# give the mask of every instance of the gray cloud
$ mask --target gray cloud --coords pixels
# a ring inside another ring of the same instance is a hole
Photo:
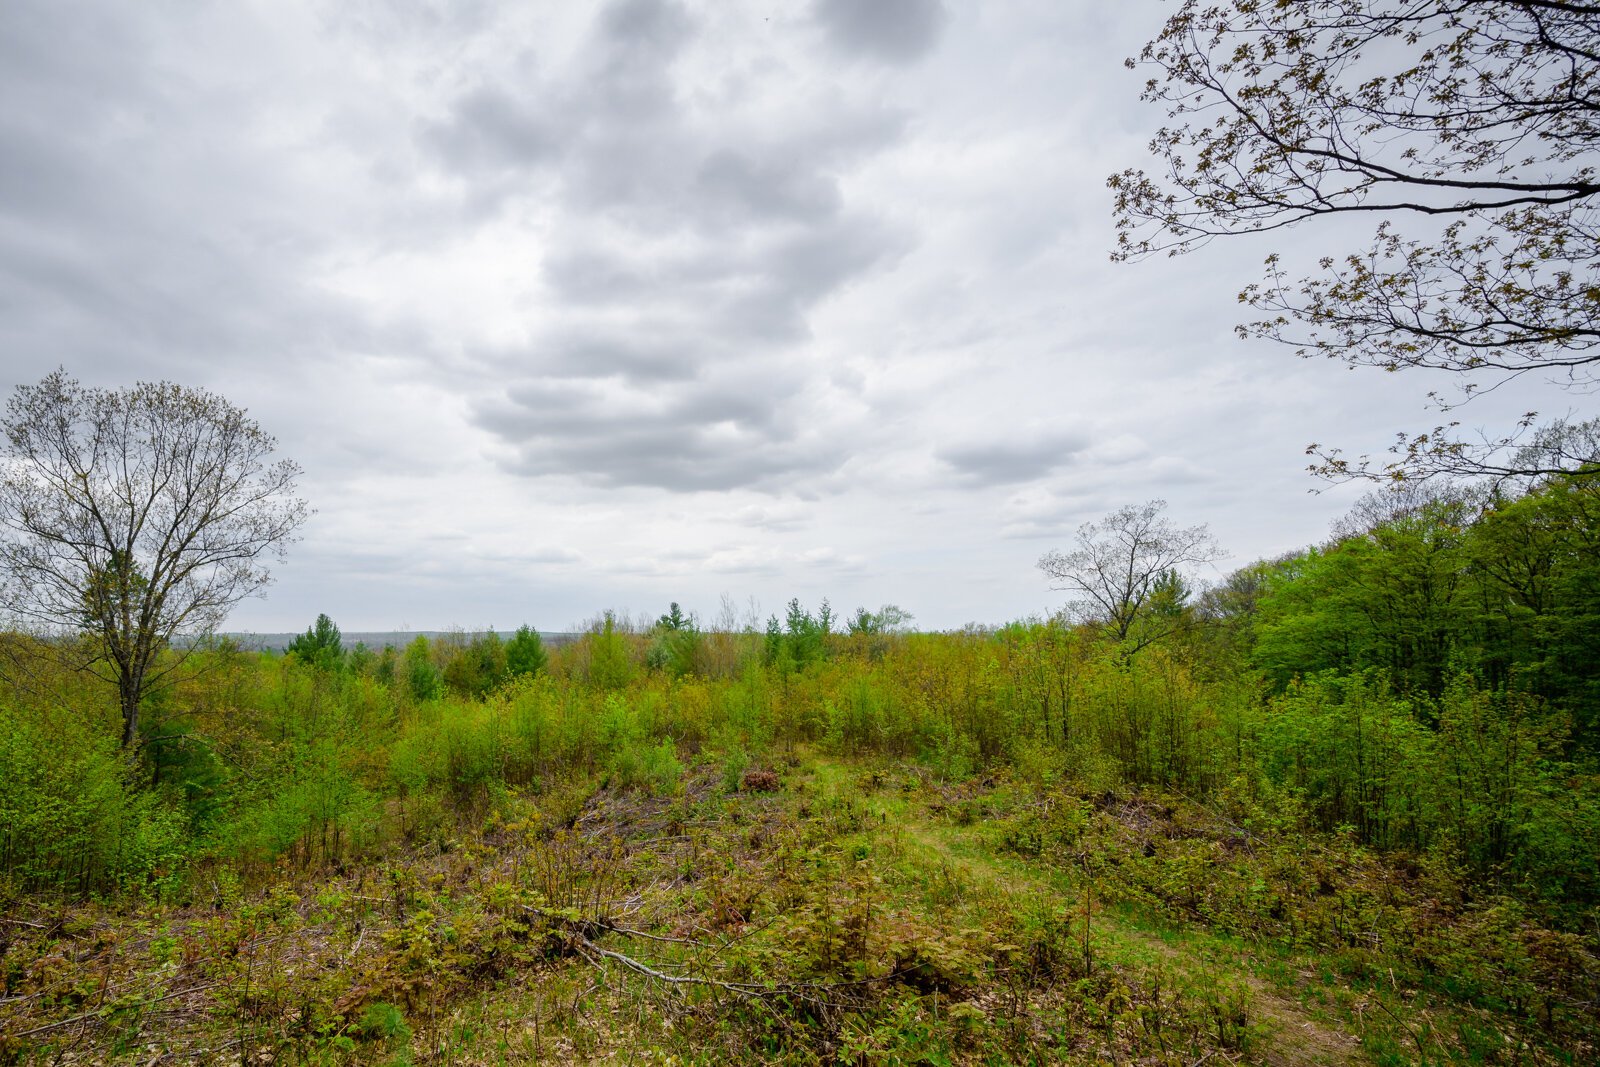
[[[753,442],[721,442],[669,420],[660,419],[646,422],[610,425],[608,434],[574,439],[534,438],[522,451],[522,461],[512,468],[518,472],[533,475],[581,472],[587,484],[603,486],[645,486],[682,492],[721,491],[747,487],[783,488],[789,478],[810,474],[810,460],[781,439]]]
[[[518,372],[538,369],[557,378],[512,389],[504,406],[479,409],[478,423],[514,448],[512,469],[527,475],[565,473],[604,484],[648,485],[679,490],[787,485],[787,479],[832,471],[846,456],[840,449],[819,446],[793,431],[804,387],[788,365],[794,346],[809,335],[808,316],[821,300],[893,253],[901,238],[881,226],[840,216],[825,226],[777,233],[742,250],[724,250],[711,241],[642,271],[621,252],[582,247],[546,263],[546,279],[552,291],[580,301],[576,323],[547,334],[527,350]],[[575,383],[599,378],[615,382],[605,399]]]
[[[845,456],[796,431],[805,397],[791,366],[797,346],[811,338],[810,317],[826,299],[911,246],[909,233],[846,202],[838,176],[894,143],[905,131],[902,115],[830,99],[783,131],[740,124],[739,99],[714,106],[679,88],[674,71],[701,31],[680,5],[659,0],[622,0],[599,14],[580,53],[528,91],[513,96],[490,81],[459,94],[444,119],[423,131],[419,141],[438,166],[521,210],[586,221],[548,233],[536,272],[551,313],[527,343],[477,353],[513,383],[502,399],[473,406],[473,420],[499,440],[507,469],[526,476],[566,474],[594,484],[650,486],[682,491],[780,485],[835,469]],[[549,180],[548,186],[505,181],[506,172]]]
[[[612,0],[601,13],[598,24],[604,39],[616,47],[618,56],[631,59],[646,59],[676,53],[688,38],[692,23],[683,5],[672,0]]]
[[[927,55],[937,44],[948,16],[940,0],[817,0],[813,12],[834,45],[844,52],[895,64],[911,63]]]
[[[594,74],[588,81],[589,99],[598,111],[614,121],[648,122],[670,111],[674,103],[669,71],[693,36],[694,24],[684,7],[672,0],[615,0],[602,11],[598,20],[598,44]]]
[[[814,516],[814,508],[792,501],[764,506],[751,505],[741,509],[728,518],[739,525],[769,532],[791,532],[803,529],[812,523]]]
[[[963,476],[987,484],[1008,484],[1033,480],[1073,461],[1094,442],[1088,434],[1069,432],[1055,432],[1045,434],[1017,435],[997,440],[986,440],[944,447],[938,451],[938,458]]]
[[[518,551],[504,552],[478,551],[473,554],[478,558],[490,563],[537,567],[552,566],[561,566],[583,562],[583,557],[578,553],[566,548],[545,546]]]
[[[513,386],[500,399],[479,406],[477,422],[513,447],[508,467],[521,475],[571,475],[592,486],[646,486],[684,492],[752,487],[778,489],[795,479],[833,468],[844,458],[840,446],[815,439],[785,413],[782,384],[769,393],[698,385],[662,387],[643,394],[608,382],[540,379]]]
[[[722,588],[766,602],[905,603],[930,627],[1020,616],[1052,603],[1031,564],[1041,548],[1126,501],[1167,495],[1184,522],[1210,521],[1241,552],[1275,552],[1323,534],[1339,494],[1305,498],[1300,449],[1309,437],[1378,443],[1416,413],[1399,377],[1386,385],[1234,343],[1230,295],[1260,267],[1261,247],[1209,248],[1203,256],[1111,270],[1103,172],[1139,162],[1156,117],[1137,103],[1139,78],[1119,66],[1161,21],[1137,5],[989,4],[977,18],[926,0],[821,0],[766,8],[683,0],[564,5],[484,0],[296,0],[283,10],[162,0],[132,3],[0,2],[0,352],[13,381],[32,381],[61,363],[93,385],[163,377],[215,389],[251,410],[308,469],[304,492],[321,511],[269,600],[240,606],[240,628],[301,629],[323,609],[349,629],[587,619],[601,606],[712,605]],[[1060,431],[1064,406],[1103,417],[1095,445]],[[1526,410],[1548,404],[1508,395],[1481,399]]]
[[[909,234],[868,215],[836,213],[807,227],[790,226],[782,216],[750,220],[740,237],[723,237],[718,223],[686,213],[681,218],[683,227],[671,251],[655,255],[625,241],[612,243],[576,234],[571,244],[553,249],[545,258],[541,274],[548,288],[570,310],[574,304],[592,314],[595,333],[616,332],[605,324],[608,313],[623,313],[630,323],[628,331],[645,344],[658,347],[667,309],[680,320],[689,319],[681,339],[688,354],[715,352],[720,345],[752,340],[789,341],[806,336],[805,316],[818,303],[853,278],[904,252],[912,242]],[[581,338],[568,336],[564,342],[584,346]]]
[[[785,220],[803,224],[820,222],[836,216],[844,206],[836,182],[798,160],[776,156],[760,159],[727,147],[713,152],[702,164],[696,177],[697,193],[716,208],[727,212],[737,220],[753,219],[766,222]]]
[[[1097,517],[1112,506],[1109,501],[1116,498],[1094,490],[1029,487],[1009,497],[1000,510],[1002,537],[1008,539],[1060,538],[1066,536],[1081,523]]]
[[[657,283],[658,270],[620,252],[589,245],[575,245],[552,250],[545,258],[541,274],[554,295],[569,305],[603,305],[635,298],[652,290]],[[567,342],[580,349],[586,343],[581,339]]]
[[[500,86],[480,85],[462,94],[451,105],[447,119],[423,124],[421,134],[424,145],[459,169],[476,171],[534,166],[552,159],[565,141],[559,124],[539,111],[532,100],[520,99]]]
[[[273,104],[250,102],[242,79],[220,92],[195,91],[192,80],[222,61],[208,54],[210,47],[237,47],[249,26],[183,27],[168,38],[140,18],[140,8],[113,6],[87,11],[67,5],[19,3],[0,9],[0,209],[0,347],[29,361],[28,375],[60,363],[89,381],[128,381],[130,373],[200,382],[250,360],[291,365],[335,342],[373,344],[376,334],[352,309],[307,282],[306,261],[325,244],[316,217],[308,217],[295,180],[279,169],[270,146],[239,140],[239,128],[263,121]]]
[[[528,350],[515,362],[528,367],[537,367],[558,378],[622,378],[634,384],[693,380],[699,373],[697,358],[704,346],[672,338],[670,330],[654,330],[640,323],[625,329],[580,331],[570,337],[552,337],[547,344],[536,350]]]

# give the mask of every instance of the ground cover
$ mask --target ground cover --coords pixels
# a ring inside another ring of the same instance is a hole
[[[1592,1053],[1593,960],[1554,933],[1429,898],[1424,875],[1386,865],[1342,838],[1281,840],[1250,812],[1145,789],[1085,791],[1076,783],[1001,774],[950,780],[907,760],[844,759],[805,745],[735,776],[715,760],[690,765],[668,789],[625,788],[583,775],[500,797],[482,811],[361,862],[302,874],[286,867],[247,888],[222,864],[193,881],[203,889],[187,902],[12,903],[4,910],[0,1056],[17,1063],[494,1063],[599,1061],[653,1063],[1237,1063],[1584,1062]],[[1491,933],[1507,940],[1485,974],[1436,966]]]

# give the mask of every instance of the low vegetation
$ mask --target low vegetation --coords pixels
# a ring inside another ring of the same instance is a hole
[[[846,628],[796,602],[763,630],[705,631],[676,605],[648,628],[603,615],[577,643],[546,649],[531,629],[347,650],[325,616],[283,656],[219,646],[192,653],[141,709],[139,745],[123,750],[118,695],[21,635],[6,638],[0,701],[0,1063],[493,1063],[614,1058],[661,1063],[1589,1063],[1598,1055],[1600,788],[1593,722],[1600,618],[1600,491],[1576,480],[1545,483],[1514,499],[1435,496],[1366,507],[1326,546],[1244,569],[1196,598],[1173,576],[1133,632],[1059,619],[947,634],[903,633],[903,611],[859,612]]]

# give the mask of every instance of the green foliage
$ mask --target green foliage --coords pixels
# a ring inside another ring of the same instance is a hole
[[[880,639],[888,635],[903,632],[914,618],[912,614],[893,604],[884,604],[876,613],[860,606],[846,622],[846,633],[849,637],[872,639],[868,647],[871,654],[881,656],[887,647]]]
[[[764,650],[764,662],[784,675],[804,670],[811,665],[822,661],[828,653],[827,638],[831,632],[833,620],[829,603],[824,599],[819,616],[814,616],[802,607],[798,599],[791,599],[788,604],[785,618],[781,623],[775,615],[768,620]]]
[[[55,704],[0,702],[1,893],[199,900],[208,926],[141,936],[151,956],[204,977],[225,1011],[308,1058],[408,1054],[465,1037],[463,1009],[480,997],[549,995],[540,1026],[580,1017],[645,978],[584,943],[644,959],[657,969],[798,992],[754,999],[694,988],[673,1025],[637,1038],[665,1044],[771,1040],[801,1059],[823,1049],[1007,1063],[1040,1048],[1192,1062],[1214,1048],[1257,1055],[1264,1032],[1252,984],[1231,964],[1200,976],[1129,966],[1129,915],[1250,944],[1239,959],[1306,953],[1354,998],[1397,988],[1389,1007],[1408,1021],[1463,1007],[1495,1041],[1531,1016],[1563,1042],[1589,1031],[1573,1006],[1590,998],[1600,807],[1595,775],[1568,741],[1570,717],[1533,694],[1485,686],[1470,670],[1451,673],[1440,696],[1397,688],[1384,669],[1306,675],[1280,691],[1214,669],[1209,641],[1163,643],[1131,658],[1093,632],[1032,620],[989,634],[881,634],[881,654],[850,655],[852,638],[803,669],[759,662],[762,635],[747,635],[752,658],[737,677],[710,678],[640,670],[603,688],[585,641],[555,649],[547,670],[515,676],[482,697],[454,684],[418,701],[403,672],[469,653],[471,640],[415,643],[396,659],[398,681],[222,651],[146,716],[172,750],[142,765],[121,759],[110,733]],[[57,966],[30,956],[2,972],[15,996],[30,996]],[[829,983],[837,1028],[809,1016],[800,982]],[[595,965],[616,991],[585,995]],[[314,905],[277,881],[317,885]],[[38,997],[25,1011],[71,1013]],[[630,663],[637,646],[614,627]]]
[[[1327,553],[1311,553],[1287,567],[1279,580],[1271,581],[1261,607],[1263,617],[1256,657],[1281,684],[1293,673],[1335,668],[1383,667],[1397,686],[1439,695],[1468,620],[1462,601],[1466,568],[1462,505],[1443,502],[1378,525],[1364,533],[1345,539]]]
[[[652,795],[669,795],[676,792],[684,771],[683,765],[677,758],[674,746],[669,740],[652,745],[631,746],[615,749],[608,763],[609,783],[616,789],[640,789]]]
[[[1324,831],[1350,825],[1364,841],[1384,847],[1427,844],[1418,835],[1427,826],[1426,797],[1434,785],[1429,772],[1434,748],[1434,733],[1423,724],[1412,702],[1396,696],[1378,674],[1342,676],[1329,672],[1298,682],[1268,704],[1256,738],[1259,765],[1272,783],[1288,787],[1307,800],[1312,817]]]
[[[678,631],[692,628],[693,624],[692,620],[682,612],[678,603],[674,601],[670,604],[669,611],[657,620],[656,627],[661,630]]]
[[[629,701],[619,694],[610,694],[605,700],[599,726],[598,748],[603,757],[610,786],[620,789],[641,789],[654,796],[674,792],[683,773],[683,766],[678,760],[673,742],[666,738],[655,740],[659,733],[658,710],[653,700]]]
[[[418,635],[406,648],[402,657],[401,676],[411,696],[418,701],[436,700],[444,694],[444,680],[442,674],[432,661],[430,643],[425,635]]]
[[[334,861],[360,849],[370,836],[377,814],[377,799],[357,781],[351,771],[349,755],[334,742],[325,739],[306,746],[284,762],[282,777],[275,777],[254,803],[241,807],[237,824],[226,836],[242,853],[269,860],[290,855],[303,867]]]
[[[1438,498],[1370,498],[1357,512],[1379,512],[1358,522],[1358,529],[1328,546],[1269,566],[1256,601],[1253,660],[1281,689],[1295,677],[1327,670],[1382,670],[1395,688],[1441,697],[1453,672],[1466,669],[1492,688],[1515,688],[1536,694],[1570,713],[1582,727],[1592,723],[1600,669],[1592,652],[1600,632],[1600,490],[1591,480],[1556,479],[1515,499],[1457,494]]]
[[[56,651],[58,663],[114,683],[122,715],[121,746],[129,750],[138,740],[141,701],[167,681],[169,672],[155,667],[158,657],[173,658],[176,635],[212,632],[235,602],[259,591],[269,580],[264,559],[290,542],[309,514],[305,502],[292,497],[300,468],[290,460],[270,461],[277,443],[241,410],[215,394],[166,382],[142,382],[125,389],[86,388],[60,368],[34,385],[18,385],[0,422],[0,580],[7,589],[7,613],[52,633],[81,633],[94,656],[68,642],[49,642],[37,651]]]
[[[141,788],[134,771],[119,753],[116,738],[69,714],[30,715],[0,704],[0,870],[7,880],[22,888],[79,894],[123,890],[161,895],[181,884],[193,844],[183,806],[164,792]]]
[[[484,633],[475,635],[465,643],[457,642],[450,647],[441,675],[446,685],[454,691],[470,697],[481,699],[504,682],[509,675],[509,654],[506,645],[492,629]]]
[[[596,688],[603,691],[613,691],[626,687],[633,673],[633,667],[625,635],[618,628],[614,612],[606,611],[600,622],[584,637],[589,655],[588,680]]]
[[[343,664],[344,654],[340,630],[326,614],[319,614],[314,624],[303,634],[296,637],[289,645],[287,651],[296,655],[305,662],[323,669],[335,669]]]
[[[650,667],[680,678],[695,673],[702,653],[703,636],[693,618],[682,613],[677,603],[673,602],[668,613],[661,616],[653,629],[646,660]]]
[[[387,1002],[374,1002],[366,1006],[360,1019],[353,1029],[358,1035],[368,1040],[399,1044],[409,1042],[412,1032],[399,1008]]]
[[[354,1054],[392,1028],[367,1019],[368,1005],[389,1003],[431,1048],[444,1021],[431,1007],[518,970],[533,986],[566,969],[613,959],[584,946],[635,935],[600,924],[607,904],[649,891],[651,916],[671,897],[699,909],[654,931],[670,947],[690,929],[728,939],[720,955],[662,947],[661,967],[704,958],[717,980],[853,982],[826,1048],[1007,1061],[1048,1040],[1077,1049],[1089,1031],[1156,1062],[1176,1049],[1252,1049],[1263,1033],[1247,985],[1118,970],[1117,908],[1319,959],[1342,983],[1391,982],[1442,1001],[1490,1014],[1535,1013],[1565,1039],[1588,1032],[1569,1006],[1592,998],[1593,918],[1600,903],[1600,774],[1581,736],[1583,601],[1587,499],[1547,486],[1517,501],[1385,515],[1330,547],[1251,568],[1185,612],[1185,629],[1133,656],[1101,627],[1025,619],[991,632],[831,634],[831,612],[813,617],[796,602],[766,633],[704,633],[680,610],[643,635],[604,616],[582,640],[549,651],[519,635],[421,639],[340,670],[220,647],[194,653],[191,671],[145,707],[142,760],[118,755],[112,706],[92,702],[70,674],[31,673],[27,691],[0,677],[0,895],[204,901],[230,913],[206,972],[257,1020],[288,1018],[289,1001],[239,982],[289,983],[249,947],[307,922],[309,907],[272,899],[246,917],[244,901],[281,876],[326,882],[317,922],[362,922],[371,951],[360,982],[294,1001],[308,1057]],[[793,1028],[745,1001],[734,999],[777,1045],[817,1033],[815,1018]],[[678,1018],[701,1041],[750,1032],[724,1014]],[[1195,599],[1158,575],[1146,609]],[[1503,544],[1530,544],[1527,572],[1507,569]],[[542,669],[512,670],[519,644],[545,654]],[[344,940],[316,934],[339,953],[355,952],[364,935],[350,926]],[[160,951],[187,967],[198,951],[180,938]],[[1012,862],[1042,881],[1018,889]],[[564,991],[564,1019],[588,980]],[[16,989],[32,961],[4,973]]]
[[[380,659],[380,654],[371,649],[363,642],[358,642],[355,646],[346,653],[346,664],[351,671],[359,675],[364,675],[373,673]]]
[[[507,675],[513,678],[536,674],[546,669],[548,665],[548,655],[538,632],[524,623],[506,643],[505,650]]]

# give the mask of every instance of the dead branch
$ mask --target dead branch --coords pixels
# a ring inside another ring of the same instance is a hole
[[[93,1011],[83,1013],[24,1031],[15,1036],[20,1039],[57,1029],[110,1013],[105,1008],[98,1008]],[[159,997],[118,1007],[122,1009],[139,1009],[171,999],[202,991],[218,984],[214,981],[186,989],[172,992]]]

